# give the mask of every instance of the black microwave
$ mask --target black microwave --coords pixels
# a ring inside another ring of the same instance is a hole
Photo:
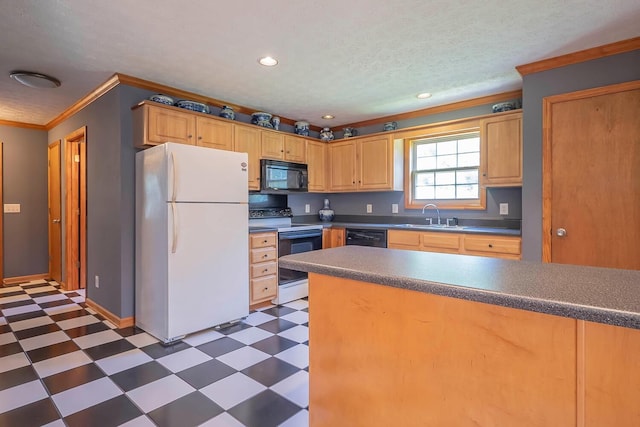
[[[268,159],[261,159],[261,192],[271,193],[288,192],[304,192],[308,191],[308,169],[306,164],[294,163]]]

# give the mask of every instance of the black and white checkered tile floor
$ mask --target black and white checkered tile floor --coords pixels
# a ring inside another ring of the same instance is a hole
[[[301,300],[252,312],[242,323],[223,329],[206,331],[191,335],[176,345],[165,347],[150,335],[136,328],[118,329],[85,305],[83,295],[76,292],[61,292],[57,283],[40,280],[0,289],[0,426],[175,426],[258,426],[263,427],[276,426],[295,427],[308,425],[308,301]]]

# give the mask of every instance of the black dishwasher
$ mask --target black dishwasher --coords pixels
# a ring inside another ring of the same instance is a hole
[[[354,245],[387,248],[387,230],[383,229],[366,229],[346,228],[346,245]]]

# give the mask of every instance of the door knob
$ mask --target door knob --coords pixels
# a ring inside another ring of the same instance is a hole
[[[59,219],[53,219],[52,222],[55,223],[59,223],[62,221]]]
[[[567,234],[566,229],[562,228],[558,228],[556,231],[556,235],[559,237],[565,237]]]

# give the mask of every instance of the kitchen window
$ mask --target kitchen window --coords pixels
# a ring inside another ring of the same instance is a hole
[[[405,140],[406,148],[409,152],[409,158],[405,194],[409,194],[404,207],[415,209],[421,208],[428,203],[435,203],[440,207],[452,209],[483,209],[485,198],[480,174],[481,162],[481,142],[479,128],[467,128],[457,131],[439,132],[435,129],[427,135],[422,135]]]

